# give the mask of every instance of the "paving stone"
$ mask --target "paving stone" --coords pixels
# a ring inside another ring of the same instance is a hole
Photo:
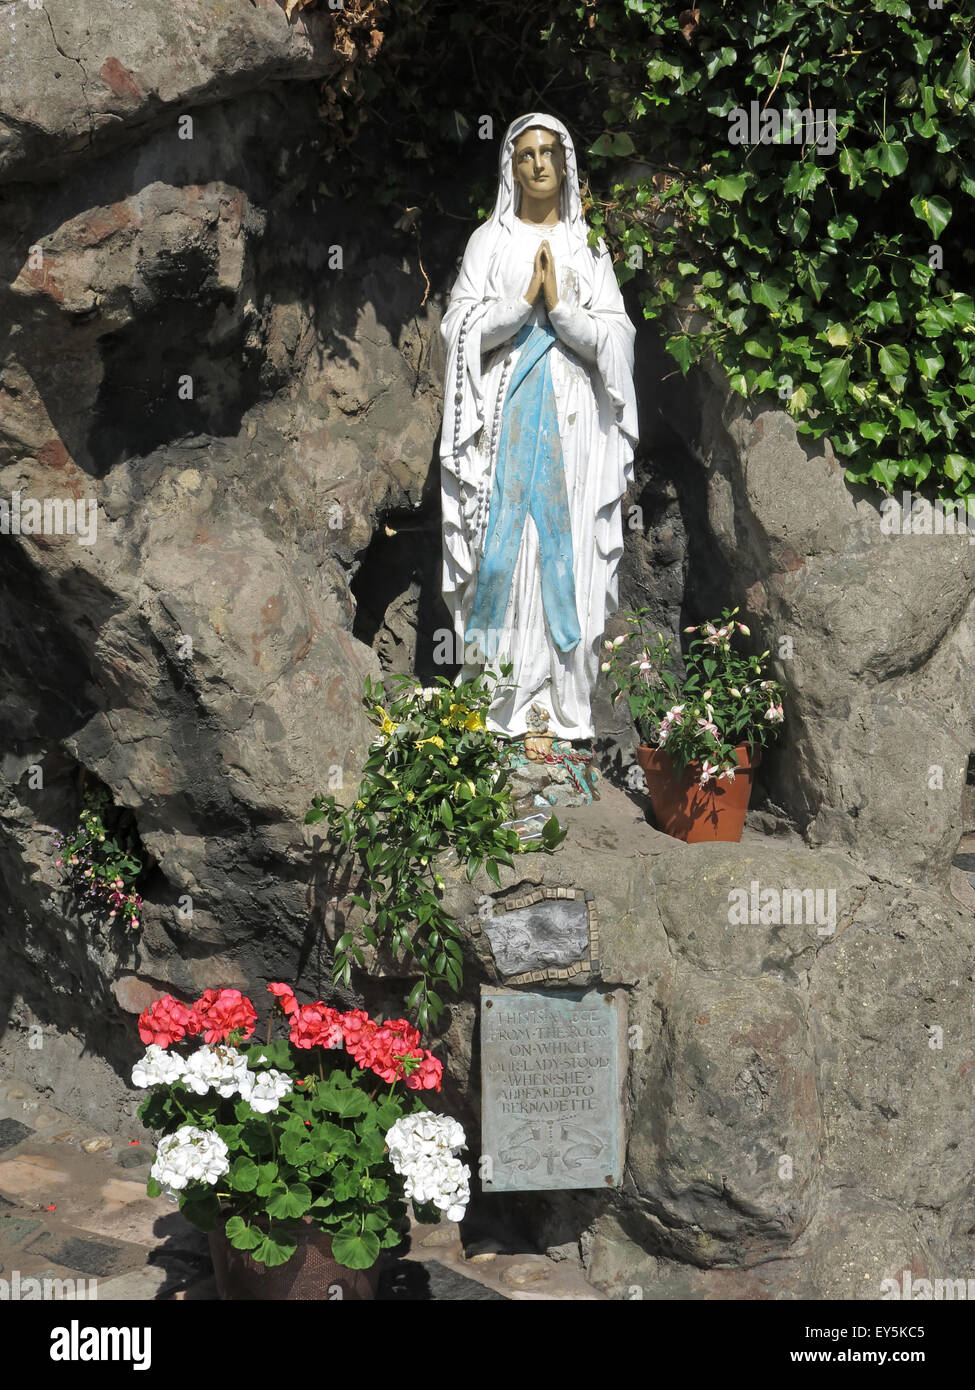
[[[442,1222],[434,1226],[425,1228],[421,1226],[415,1227],[411,1233],[414,1241],[425,1248],[452,1247],[457,1245],[460,1241],[460,1228],[457,1222]]]
[[[147,1168],[151,1165],[153,1158],[151,1153],[140,1148],[125,1148],[118,1153],[115,1159],[116,1165],[121,1168],[127,1170],[143,1166]]]
[[[39,1220],[18,1218],[5,1215],[0,1218],[0,1245],[18,1245],[28,1236],[40,1228],[43,1223]]]
[[[68,1144],[75,1144],[79,1142],[79,1133],[70,1127],[49,1135],[45,1134],[45,1142],[52,1142]]]
[[[0,1162],[0,1190],[17,1195],[24,1195],[38,1201],[45,1197],[48,1189],[52,1186],[62,1184],[68,1180],[68,1175],[54,1157],[31,1154]]]
[[[24,1124],[20,1121],[12,1118],[0,1119],[0,1151],[4,1151],[23,1142],[34,1133],[33,1128]]]
[[[509,1265],[500,1271],[500,1278],[503,1283],[511,1286],[518,1287],[539,1282],[548,1279],[552,1271],[551,1264],[525,1260]]]
[[[111,1139],[105,1136],[99,1136],[86,1139],[82,1141],[81,1146],[82,1150],[89,1155],[98,1153],[110,1149],[112,1144]]]
[[[377,1297],[379,1301],[507,1301],[505,1295],[463,1275],[434,1260],[426,1261],[402,1261],[383,1273]]]
[[[42,1106],[29,1113],[36,1129],[43,1129],[59,1123],[63,1123],[64,1116],[46,1107]]]
[[[75,1237],[66,1238],[58,1232],[49,1231],[34,1241],[29,1249],[34,1254],[42,1254],[70,1270],[101,1278],[114,1274],[126,1261],[126,1252],[122,1247]]]
[[[146,1266],[106,1280],[100,1280],[98,1286],[98,1301],[125,1300],[153,1300],[169,1285],[173,1283],[169,1273],[165,1268],[158,1266]]]

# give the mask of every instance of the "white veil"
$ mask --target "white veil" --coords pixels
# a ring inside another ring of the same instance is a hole
[[[559,135],[565,162],[565,172],[560,191],[560,216],[571,238],[587,241],[587,229],[583,215],[576,157],[573,143],[567,128],[556,118],[540,113],[531,113],[514,120],[507,129],[500,150],[498,191],[494,208],[483,227],[491,229],[492,248],[500,230],[510,231],[520,210],[521,187],[515,184],[512,164],[516,140],[526,131],[535,128],[545,129]]]

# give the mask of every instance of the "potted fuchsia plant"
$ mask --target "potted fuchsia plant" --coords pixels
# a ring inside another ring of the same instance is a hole
[[[170,1194],[188,1219],[208,1233],[220,1297],[315,1299],[375,1297],[380,1252],[398,1244],[409,1198],[419,1220],[462,1219],[468,1202],[470,1170],[457,1156],[467,1140],[456,1120],[427,1110],[420,1093],[441,1090],[442,1064],[420,1045],[420,1033],[403,1018],[380,1023],[360,1009],[340,1012],[321,1002],[300,1005],[288,984],[268,985],[288,1024],[288,1037],[264,1042],[250,1042],[258,1018],[253,1003],[235,989],[208,990],[191,1006],[165,995],[139,1017],[139,1033],[148,1050],[131,1074],[135,1085],[152,1089],[138,1112],[146,1126],[163,1131],[148,1182],[149,1195]]]
[[[606,642],[602,670],[615,680],[614,703],[625,697],[641,739],[637,754],[660,830],[688,842],[740,840],[751,792],[752,780],[763,746],[776,736],[784,718],[780,684],[765,677],[766,651],[759,657],[733,652],[731,644],[736,632],[748,636],[750,630],[735,618],[737,607],[716,620],[685,628],[693,637],[684,656],[682,677],[669,642],[658,632],[654,641],[646,630],[647,608],[624,615],[631,631]]]

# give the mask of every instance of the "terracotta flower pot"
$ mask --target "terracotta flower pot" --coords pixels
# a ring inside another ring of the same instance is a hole
[[[295,1254],[285,1264],[271,1267],[257,1264],[248,1252],[236,1249],[230,1244],[222,1224],[209,1233],[208,1237],[218,1295],[221,1300],[304,1301],[375,1300],[379,1281],[379,1261],[367,1270],[353,1270],[337,1263],[332,1256],[332,1237],[305,1219]]]
[[[637,758],[644,775],[658,827],[662,832],[689,843],[709,841],[738,842],[741,837],[752,788],[754,772],[760,761],[761,750],[757,747],[752,758],[747,744],[734,749],[739,763],[734,780],[713,780],[705,787],[700,787],[701,764],[688,764],[681,774],[677,775],[669,753],[641,744],[637,750]]]

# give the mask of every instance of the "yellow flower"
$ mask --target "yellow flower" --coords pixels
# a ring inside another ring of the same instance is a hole
[[[416,742],[416,747],[420,748],[426,744],[432,744],[442,750],[445,746],[444,739],[437,735]]]
[[[464,727],[469,731],[477,731],[485,728],[485,722],[482,714],[478,712],[469,714],[464,723]]]
[[[459,704],[451,704],[449,710],[449,720],[461,724],[462,724],[470,712],[466,704],[461,703]]]
[[[449,760],[449,764],[452,766],[457,766],[459,761],[457,755],[452,755]]]
[[[415,794],[411,791],[405,792],[405,798],[407,802],[413,802],[415,798]]]
[[[381,718],[381,732],[388,735],[394,732],[398,726],[389,716],[382,707],[376,707],[376,712]]]

